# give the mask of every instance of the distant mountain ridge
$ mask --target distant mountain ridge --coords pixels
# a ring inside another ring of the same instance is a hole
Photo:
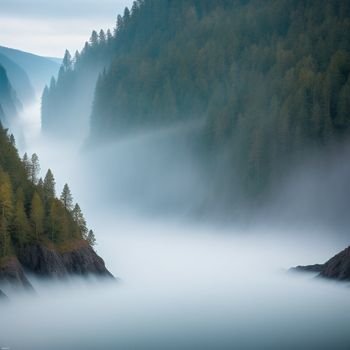
[[[37,93],[41,93],[45,85],[49,82],[51,77],[57,74],[60,64],[58,58],[48,58],[16,49],[0,46],[0,54],[5,56],[23,69],[27,74],[31,82]]]
[[[0,52],[0,65],[6,70],[8,78],[10,81],[12,86],[16,92],[18,98],[21,102],[25,104],[31,102],[35,97],[35,91],[33,86],[26,71],[19,65],[13,61],[8,57]]]

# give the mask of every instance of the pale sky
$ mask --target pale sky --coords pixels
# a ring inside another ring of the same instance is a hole
[[[5,46],[18,49],[45,56],[62,57],[67,47],[73,54],[76,49],[81,49],[86,41],[88,40],[93,29],[98,30],[102,29],[106,30],[115,26],[117,14],[123,13],[125,6],[132,6],[132,0],[0,0],[0,46]]]

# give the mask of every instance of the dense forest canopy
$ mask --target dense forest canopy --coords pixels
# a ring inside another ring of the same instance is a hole
[[[0,258],[15,255],[17,250],[27,244],[38,243],[59,247],[68,246],[78,241],[85,241],[93,246],[95,240],[93,232],[87,229],[86,222],[78,204],[73,205],[73,199],[68,185],[65,185],[59,200],[56,196],[54,175],[48,170],[44,179],[38,178],[40,169],[38,156],[34,154],[29,158],[26,153],[21,160],[15,147],[15,141],[13,135],[8,135],[7,130],[0,126]]]
[[[126,8],[123,16],[118,16],[114,32],[93,32],[90,41],[73,60],[67,52],[59,75],[44,92],[42,108],[43,125],[62,123],[62,119],[74,123],[73,109],[80,115],[80,91],[85,91],[87,76],[97,80],[96,86],[90,86],[89,94],[95,89],[91,116],[90,135],[95,139],[113,137],[145,127],[152,128],[201,117],[206,123],[200,139],[201,153],[226,170],[218,172],[217,182],[228,196],[233,195],[226,189],[236,183],[243,193],[255,196],[261,193],[290,166],[304,157],[308,150],[320,149],[348,136],[350,122],[350,2],[346,0],[265,0],[141,0],[135,1],[131,9]],[[91,107],[85,105],[84,114]],[[65,102],[58,106],[63,97]]]

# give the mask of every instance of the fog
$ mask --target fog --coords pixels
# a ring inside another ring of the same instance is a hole
[[[206,228],[131,220],[115,217],[107,221],[102,217],[94,222],[99,241],[98,252],[103,255],[111,271],[122,279],[119,283],[73,280],[69,283],[33,283],[37,291],[37,296],[19,295],[5,305],[1,305],[2,313],[0,324],[2,345],[15,349],[173,349],[219,349],[246,348],[291,349],[330,348],[345,349],[350,337],[348,330],[350,315],[349,289],[345,286],[314,280],[311,275],[287,274],[285,268],[294,264],[326,259],[331,251],[335,253],[341,247],[322,240],[315,250],[315,241],[278,239],[279,232],[269,233],[269,237],[262,239],[261,232],[250,232],[248,236],[242,237],[243,232],[210,230]]]
[[[0,331],[0,346],[15,349],[252,349],[346,349],[349,342],[350,302],[348,285],[321,281],[312,274],[299,274],[287,272],[289,266],[324,262],[347,245],[346,237],[336,237],[330,227],[293,225],[261,219],[250,225],[226,225],[210,224],[201,216],[190,220],[199,204],[205,197],[207,182],[196,161],[187,150],[187,139],[178,139],[183,129],[194,130],[197,124],[139,134],[93,149],[82,146],[40,138],[37,105],[22,115],[22,122],[34,126],[26,129],[20,151],[37,152],[40,158],[43,175],[49,166],[54,172],[59,193],[65,182],[69,183],[74,197],[81,205],[90,227],[94,229],[98,244],[96,250],[104,259],[109,270],[119,279],[115,282],[92,279],[85,280],[73,278],[69,281],[45,282],[31,278],[37,294],[12,294],[10,301],[1,304]]]

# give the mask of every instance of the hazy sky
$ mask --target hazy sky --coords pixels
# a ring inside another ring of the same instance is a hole
[[[122,13],[126,6],[131,6],[133,0],[15,0],[0,0],[0,45],[15,48],[34,53],[46,56],[52,56],[61,57],[67,47],[71,51],[80,50],[88,39],[93,29],[100,30],[114,27],[116,19],[118,13]]]

